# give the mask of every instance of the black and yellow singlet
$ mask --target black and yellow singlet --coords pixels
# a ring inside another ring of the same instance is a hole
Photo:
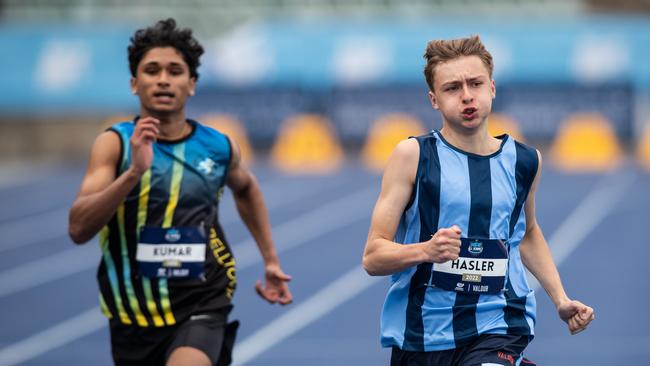
[[[219,132],[192,120],[188,120],[193,129],[191,134],[182,140],[172,141],[158,141],[153,144],[154,159],[151,168],[143,174],[139,183],[119,206],[109,223],[100,231],[99,238],[102,256],[97,275],[100,291],[100,304],[105,315],[126,325],[135,325],[143,327],[159,327],[176,324],[183,321],[192,314],[216,311],[229,306],[236,286],[235,262],[218,220],[218,204],[222,194],[231,157],[231,148],[228,138]],[[171,228],[176,227],[203,227],[206,238],[206,251],[203,276],[199,278],[153,278],[139,274],[136,254],[140,232],[143,227]],[[117,123],[109,129],[119,135],[122,147],[122,157],[118,167],[117,175],[126,171],[131,162],[130,139],[137,121]]]

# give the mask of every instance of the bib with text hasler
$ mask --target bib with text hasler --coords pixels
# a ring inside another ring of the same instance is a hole
[[[136,254],[140,275],[151,278],[197,278],[202,276],[204,271],[204,263],[206,255],[206,237],[203,231],[198,227],[174,227],[170,228],[150,227],[142,227]]]
[[[461,292],[472,294],[499,294],[503,289],[508,266],[508,251],[502,240],[495,239],[461,238],[461,249],[458,259],[441,263],[433,263],[431,285],[445,290]]]

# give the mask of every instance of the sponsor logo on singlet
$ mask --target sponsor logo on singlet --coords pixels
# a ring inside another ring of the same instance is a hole
[[[203,173],[208,176],[212,174],[216,165],[216,163],[211,159],[206,157],[206,158],[200,161],[197,166],[197,169]]]

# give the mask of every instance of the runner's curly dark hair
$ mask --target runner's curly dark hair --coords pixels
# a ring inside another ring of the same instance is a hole
[[[144,55],[152,48],[161,47],[172,47],[179,51],[182,55],[189,68],[190,76],[198,80],[199,76],[197,70],[200,64],[199,58],[205,52],[200,43],[192,36],[192,30],[188,28],[176,28],[176,21],[172,18],[158,21],[155,25],[142,29],[137,30],[134,35],[130,40],[131,43],[128,48],[128,56],[131,75],[135,77],[137,72],[137,68]]]

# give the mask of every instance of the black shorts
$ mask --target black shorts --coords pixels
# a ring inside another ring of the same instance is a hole
[[[391,366],[470,366],[493,365],[513,366],[517,365],[526,366],[535,366],[535,363],[523,358],[523,351],[532,338],[528,336],[500,335],[496,334],[485,334],[478,336],[475,340],[464,346],[449,350],[429,352],[420,352],[404,351],[394,346],[392,350]]]
[[[183,323],[165,327],[150,327],[126,326],[116,321],[111,321],[110,326],[112,354],[115,365],[122,366],[148,365],[153,366],[164,366],[171,353],[178,347],[190,347],[195,348],[205,353],[214,365],[222,366],[230,364],[232,349],[238,325],[237,321],[227,323],[227,311],[222,313],[210,313],[193,315]]]

